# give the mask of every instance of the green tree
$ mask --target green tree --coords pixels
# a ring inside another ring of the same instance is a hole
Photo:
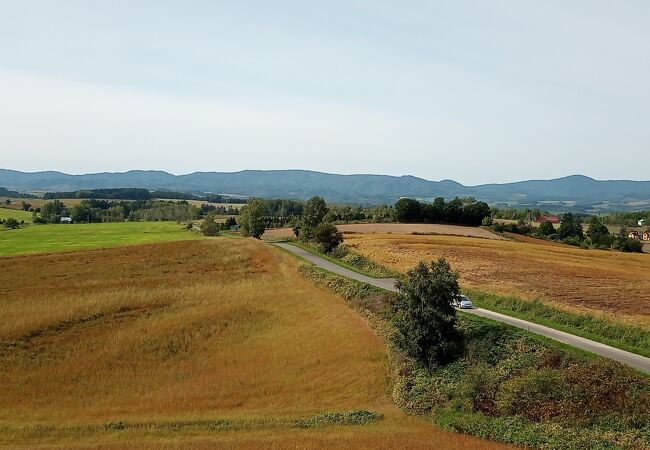
[[[543,236],[549,236],[556,233],[556,231],[551,221],[544,221],[542,222],[541,222],[538,228],[538,233]]]
[[[200,227],[201,231],[204,236],[218,236],[220,233],[219,229],[219,225],[215,221],[213,215],[208,215],[204,220]]]
[[[558,230],[557,235],[559,239],[563,240],[570,237],[576,237],[580,239],[584,239],[584,234],[582,229],[582,225],[575,217],[572,213],[566,213],[562,215],[561,222],[560,226]]]
[[[314,228],[320,224],[325,216],[329,211],[323,198],[319,196],[315,196],[306,201],[303,207],[303,226],[311,228]]]
[[[70,211],[70,215],[74,223],[81,223],[85,222],[89,223],[95,221],[95,215],[93,210],[88,205],[87,201],[82,201],[81,203],[72,207]]]
[[[343,242],[343,236],[336,226],[331,223],[323,223],[314,228],[314,240],[319,246],[321,251],[325,253],[329,253],[341,243]]]
[[[459,342],[460,335],[456,325],[456,312],[451,303],[459,293],[458,275],[452,271],[450,265],[443,257],[428,264],[421,262],[414,268],[408,271],[406,281],[397,281],[398,294],[394,302],[394,312],[392,322],[397,330],[396,343],[407,355],[415,359],[430,371],[437,366],[449,360],[452,348]]]
[[[259,239],[263,234],[266,227],[264,218],[266,210],[263,204],[259,199],[251,198],[241,210],[239,221],[241,234],[246,237],[253,237]]]
[[[396,202],[394,207],[395,213],[395,219],[399,222],[406,223],[421,222],[423,217],[422,208],[421,204],[417,200],[406,198],[402,198]]]
[[[4,226],[8,229],[15,229],[20,228],[20,224],[17,219],[10,217],[4,221]]]
[[[66,215],[68,211],[64,204],[57,199],[52,202],[45,203],[45,204],[42,208],[41,217],[47,221],[53,223],[58,223],[61,216]]]
[[[601,219],[597,216],[593,216],[590,220],[588,229],[586,234],[590,237],[599,236],[606,236],[610,234],[608,229]]]

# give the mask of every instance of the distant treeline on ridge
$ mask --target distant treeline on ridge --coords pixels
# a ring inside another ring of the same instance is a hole
[[[159,198],[166,199],[189,200],[196,200],[217,203],[242,203],[245,199],[232,197],[219,194],[206,194],[201,196],[188,193],[168,190],[156,190],[152,191],[142,188],[103,188],[99,189],[93,189],[72,191],[52,192],[46,192],[43,196],[44,199],[59,199],[74,198],[91,199],[124,200],[147,200]]]

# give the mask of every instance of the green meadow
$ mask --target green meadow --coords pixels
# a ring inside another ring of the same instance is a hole
[[[183,225],[172,222],[118,222],[120,223],[30,225],[20,229],[0,231],[0,256],[50,252],[71,251],[81,249],[114,247],[118,246],[193,239],[198,239],[202,236],[184,229]]]
[[[31,222],[32,217],[32,213],[26,211],[0,207],[0,219],[5,220],[9,218],[13,218],[19,221],[23,220],[27,222],[27,221]]]

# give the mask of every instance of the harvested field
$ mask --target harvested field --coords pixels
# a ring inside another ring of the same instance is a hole
[[[394,234],[411,234],[415,233],[466,236],[491,239],[501,239],[500,237],[484,229],[476,227],[436,224],[414,224],[387,223],[383,224],[345,224],[337,226],[342,233],[361,233],[366,234],[370,233],[375,234],[387,233]]]
[[[294,233],[292,228],[276,228],[274,229],[267,229],[263,235],[261,239],[279,239],[294,238],[296,237]]]
[[[67,253],[0,258],[0,440],[0,445],[57,448],[287,448],[400,448],[498,449],[506,447],[455,434],[445,433],[420,420],[404,416],[391,402],[387,381],[387,353],[383,343],[362,318],[346,306],[342,299],[318,288],[297,273],[295,258],[256,240],[223,238],[163,243]],[[361,426],[329,426],[303,430],[295,429],[293,421],[327,411],[345,411],[360,408],[385,414],[382,420]]]
[[[529,299],[536,298],[571,309],[605,314],[614,319],[650,328],[650,254],[628,254],[610,251],[586,250],[525,237],[526,242],[481,239],[450,236],[404,236],[385,234],[351,234],[345,236],[345,242],[356,251],[377,262],[395,270],[404,271],[412,267],[420,260],[429,260],[442,256],[446,257],[460,274],[462,284],[474,288],[505,295],[514,295]]]
[[[362,224],[346,224],[336,225],[341,232],[349,234],[357,233],[366,234],[379,234],[383,233],[394,234],[436,234],[447,235],[468,236],[491,239],[501,239],[501,237],[482,228],[451,225],[433,224],[427,224],[374,223]],[[274,239],[291,238],[295,236],[291,228],[268,229],[263,236],[264,239]]]

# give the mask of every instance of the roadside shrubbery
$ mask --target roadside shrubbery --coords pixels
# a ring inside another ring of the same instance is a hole
[[[428,380],[418,369],[402,370],[403,379],[399,379],[396,402],[408,411],[420,414],[430,409],[438,424],[446,428],[470,433],[479,436],[534,448],[573,449],[580,443],[588,443],[588,448],[622,448],[629,449],[646,448],[650,443],[650,380],[623,365],[599,358],[592,360],[571,354],[552,345],[533,338],[523,332],[484,319],[462,315],[460,322],[465,341],[465,352],[461,357],[451,363],[436,369]]]

